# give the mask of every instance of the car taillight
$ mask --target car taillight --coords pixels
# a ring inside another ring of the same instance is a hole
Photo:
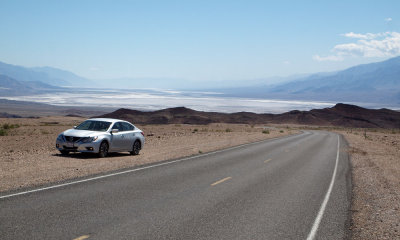
[[[144,132],[141,132],[142,136],[144,136]]]

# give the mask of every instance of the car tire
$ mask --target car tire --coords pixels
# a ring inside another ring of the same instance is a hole
[[[105,142],[102,142],[99,148],[99,151],[98,156],[101,158],[103,158],[107,156],[108,155],[108,151],[109,147],[107,142],[103,141]]]
[[[140,141],[136,140],[133,145],[132,150],[130,153],[132,155],[138,155],[141,149],[141,145]]]
[[[64,156],[69,154],[69,151],[65,150],[60,150],[61,155],[65,155]]]

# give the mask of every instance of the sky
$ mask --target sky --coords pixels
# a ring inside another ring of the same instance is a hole
[[[380,61],[400,55],[400,0],[388,1],[348,1],[337,0],[331,1],[236,1],[232,0],[172,1],[108,1],[94,0],[42,1],[0,0],[0,61],[7,63],[29,67],[40,66],[49,66],[63,69],[91,79],[141,78],[178,79],[197,82],[238,81],[246,81],[271,77],[339,70],[359,64]]]

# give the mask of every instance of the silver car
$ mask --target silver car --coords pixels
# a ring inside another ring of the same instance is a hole
[[[98,153],[99,157],[106,157],[109,152],[129,152],[133,155],[137,155],[143,147],[145,140],[143,131],[126,121],[108,118],[95,118],[91,119],[88,119],[72,129],[66,130],[57,137],[56,143],[56,147],[64,156],[72,152],[81,152]]]

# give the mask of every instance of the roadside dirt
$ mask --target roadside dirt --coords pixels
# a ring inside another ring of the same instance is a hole
[[[67,157],[61,156],[55,148],[55,140],[59,133],[73,126],[86,119],[74,117],[44,117],[36,119],[0,119],[0,127],[6,124],[15,125],[6,130],[7,136],[0,136],[0,192],[65,180],[125,168],[202,153],[237,145],[292,134],[297,131],[284,128],[270,128],[263,133],[263,127],[239,124],[181,125],[182,124],[159,125],[136,125],[146,134],[146,143],[139,156],[132,156],[127,153],[114,154],[110,157],[100,159],[93,155],[71,154]]]
[[[352,221],[351,225],[352,239],[362,240],[371,239],[400,239],[400,137],[400,130],[359,130],[352,130],[340,131],[348,141],[350,146],[348,151],[351,155],[353,192],[352,207]]]

